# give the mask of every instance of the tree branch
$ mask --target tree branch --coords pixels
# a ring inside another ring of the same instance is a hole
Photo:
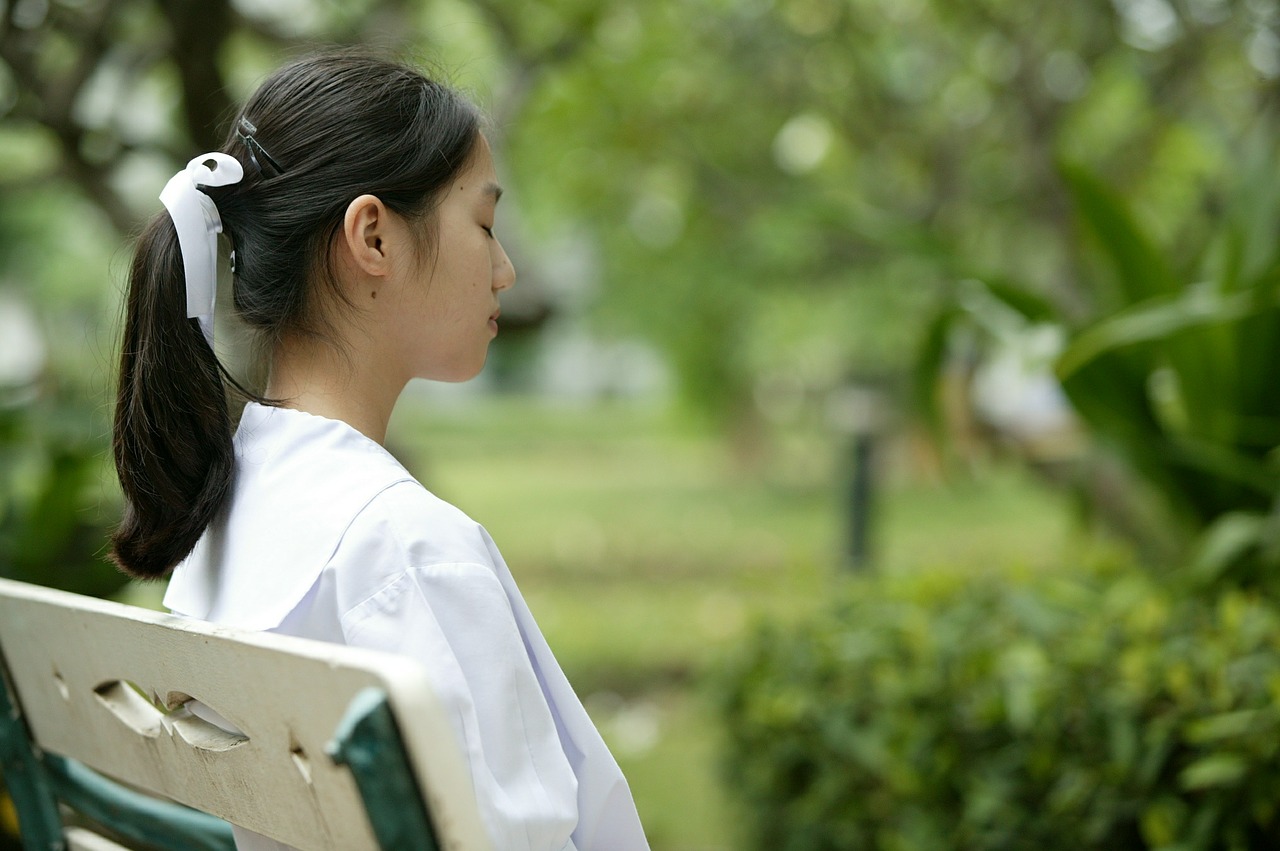
[[[169,56],[178,67],[183,94],[182,105],[187,133],[198,148],[214,150],[221,146],[224,126],[236,112],[216,59],[232,31],[235,19],[228,0],[158,0],[158,7],[168,23],[173,40]]]

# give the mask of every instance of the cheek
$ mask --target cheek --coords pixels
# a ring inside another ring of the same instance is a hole
[[[491,282],[493,266],[492,239],[484,235],[481,242],[473,250],[468,252],[469,262],[469,276],[476,286],[488,288]]]
[[[427,276],[447,281],[468,288],[477,284],[479,278],[481,286],[489,276],[488,270],[490,265],[489,239],[481,229],[468,221],[468,227],[454,226],[442,228],[433,270],[431,263],[424,265]]]

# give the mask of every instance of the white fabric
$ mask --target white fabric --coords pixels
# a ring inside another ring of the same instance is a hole
[[[469,762],[482,815],[497,848],[548,851],[630,851],[648,848],[626,781],[550,651],[489,534],[460,511],[429,493],[384,449],[345,424],[304,413],[249,404],[235,438],[237,464],[231,505],[174,573],[164,603],[176,613],[232,625],[408,654],[425,666],[440,697],[452,710],[456,733]],[[239,848],[279,848],[278,844],[238,830]]]
[[[200,186],[223,186],[238,183],[243,177],[243,168],[235,157],[215,152],[201,155],[191,160],[185,169],[176,174],[169,180],[159,196],[174,223],[183,260],[188,318],[199,318],[201,327],[211,347],[213,343],[213,320],[216,295],[217,259],[217,234],[222,232],[222,224],[215,202],[201,190]]]

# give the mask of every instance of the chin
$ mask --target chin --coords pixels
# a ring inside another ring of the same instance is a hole
[[[460,365],[451,368],[434,371],[423,376],[426,379],[443,383],[462,383],[472,380],[480,374],[485,364],[485,359],[481,359],[479,363],[474,364]]]

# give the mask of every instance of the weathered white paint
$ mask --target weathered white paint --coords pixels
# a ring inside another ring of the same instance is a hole
[[[0,648],[38,746],[73,758],[122,781],[181,802],[302,849],[376,849],[357,789],[345,769],[333,765],[323,751],[354,694],[371,685],[388,694],[444,849],[490,849],[476,806],[470,777],[442,707],[417,663],[394,655],[278,635],[238,630],[7,580],[0,580]],[[174,709],[189,698],[196,698],[246,733],[243,742],[182,710],[168,715],[156,707]]]

